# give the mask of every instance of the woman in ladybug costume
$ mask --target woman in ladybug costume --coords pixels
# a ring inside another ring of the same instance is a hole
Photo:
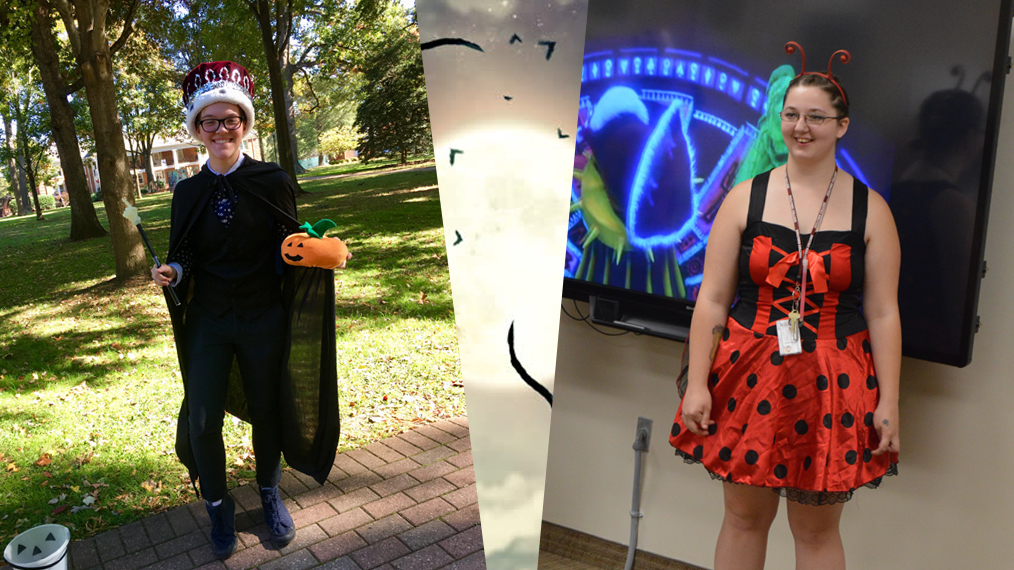
[[[806,72],[803,55],[803,71],[789,84],[780,113],[788,163],[735,186],[725,199],[710,233],[702,282],[691,325],[687,386],[669,440],[686,462],[703,464],[712,476],[724,482],[725,514],[716,549],[715,570],[763,568],[768,534],[782,495],[786,498],[798,569],[845,569],[839,523],[844,504],[860,486],[877,487],[885,475],[895,474],[900,441],[898,412],[901,332],[897,298],[900,253],[894,220],[884,199],[835,165],[835,148],[850,126],[847,94],[833,74]],[[846,63],[850,55],[842,49],[833,55]],[[786,52],[803,51],[795,42],[787,43]]]

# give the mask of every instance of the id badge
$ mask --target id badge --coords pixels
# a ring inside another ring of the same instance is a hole
[[[800,354],[802,351],[800,335],[794,334],[792,326],[787,318],[776,322],[776,328],[778,340],[779,354],[783,356],[789,355]]]

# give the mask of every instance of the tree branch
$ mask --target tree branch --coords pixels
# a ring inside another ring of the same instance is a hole
[[[120,36],[110,48],[110,56],[114,55],[117,51],[123,47],[133,30],[132,26],[135,14],[141,0],[132,0],[132,1],[124,18],[124,26]]]
[[[64,23],[72,48],[76,57],[80,55],[81,51],[80,38],[78,29],[74,22],[74,17],[70,6],[67,0],[46,0],[56,9]]]
[[[313,107],[307,110],[308,113],[312,113],[316,111],[320,106],[319,100],[314,91],[310,77],[308,73],[305,68],[300,68],[300,70],[303,74],[311,95],[313,98],[315,103]]]
[[[261,14],[258,8],[257,0],[245,0],[247,4],[257,19],[260,20]]]
[[[289,43],[291,33],[292,13],[292,0],[285,0],[284,7],[280,6],[279,0],[276,0],[276,43],[279,53],[284,52]]]
[[[76,80],[72,83],[66,86],[64,90],[64,96],[70,95],[78,91],[84,87],[84,81],[82,76],[78,76]]]
[[[315,49],[321,47],[318,43],[313,43],[306,47],[299,59],[294,65],[298,69],[302,70],[306,67],[316,67],[316,61],[306,61],[307,56]]]

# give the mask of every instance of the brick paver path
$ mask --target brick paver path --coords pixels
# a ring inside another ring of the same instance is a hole
[[[137,569],[194,570],[245,570],[253,567],[265,570],[301,570],[311,568],[334,570],[472,570],[485,568],[475,482],[467,418],[462,417],[421,426],[410,431],[339,455],[327,482],[322,486],[296,471],[285,471],[279,487],[297,527],[296,540],[279,551],[270,542],[256,485],[245,485],[230,491],[237,504],[236,524],[239,541],[237,552],[225,562],[213,559],[208,541],[210,525],[203,500],[70,544],[70,567],[76,570],[133,570]]]

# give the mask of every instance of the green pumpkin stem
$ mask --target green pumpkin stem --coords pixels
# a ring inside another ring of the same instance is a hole
[[[308,235],[319,239],[323,238],[325,233],[330,229],[337,227],[335,223],[329,219],[323,219],[312,225],[308,222],[306,222],[298,228],[305,230]]]
[[[313,225],[313,229],[322,239],[325,234],[328,230],[338,227],[332,220],[328,219],[322,219]]]
[[[299,227],[299,229],[303,229],[309,235],[316,238],[322,237],[316,233],[313,228],[309,222],[305,222],[304,224]]]

